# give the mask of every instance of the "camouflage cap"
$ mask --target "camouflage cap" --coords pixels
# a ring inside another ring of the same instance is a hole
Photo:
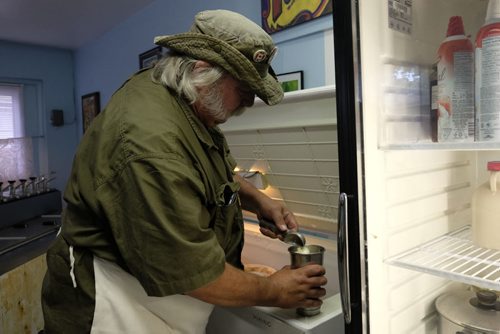
[[[278,50],[272,39],[260,26],[240,14],[226,10],[210,10],[197,13],[194,23],[189,32],[174,35],[158,36],[154,39],[155,44],[163,46],[183,54],[218,65],[227,71],[236,79],[246,83],[263,101],[269,105],[279,104],[283,97],[283,91],[270,65],[272,59]]]

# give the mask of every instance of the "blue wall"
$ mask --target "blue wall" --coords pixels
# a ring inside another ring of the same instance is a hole
[[[35,145],[41,143],[48,150],[40,152],[41,159],[34,162],[41,167],[41,172],[46,173],[52,171],[56,172],[57,178],[50,184],[59,189],[63,189],[68,177],[74,152],[78,142],[80,133],[75,112],[74,85],[74,67],[73,52],[68,50],[36,46],[0,41],[0,82],[20,83],[26,85],[27,93],[36,98],[36,102],[31,98],[25,106],[25,114],[27,125],[27,136],[33,136]],[[55,127],[50,124],[50,114],[52,109],[62,109],[64,112],[65,126]]]
[[[27,110],[31,122],[29,135],[36,136],[47,143],[47,161],[40,161],[43,172],[54,171],[58,174],[53,186],[63,190],[68,178],[74,153],[82,134],[81,96],[96,91],[101,93],[101,109],[107,103],[115,90],[132,74],[138,69],[138,55],[154,46],[153,37],[160,35],[180,33],[188,30],[197,12],[208,9],[227,9],[239,12],[260,25],[260,1],[236,0],[217,0],[203,1],[187,0],[176,2],[157,0],[95,40],[75,51],[5,42],[0,41],[0,81],[11,78],[37,84],[41,91],[41,106]],[[323,31],[332,27],[331,17],[324,17],[271,35],[280,49],[272,63],[276,74],[304,70],[304,88],[310,88],[324,85],[324,42]],[[50,113],[51,109],[64,109],[65,124],[62,128],[50,126]]]
[[[76,51],[76,83],[77,97],[95,91],[99,91],[101,95],[101,108],[103,108],[115,90],[132,74],[138,69],[138,55],[154,46],[153,42],[154,36],[173,34],[187,31],[190,27],[197,12],[208,9],[226,9],[241,13],[258,24],[261,24],[260,14],[261,6],[260,1],[236,0],[231,1],[225,0],[198,1],[190,0],[176,2],[174,7],[170,1],[157,0],[107,33],[96,40]],[[323,31],[332,27],[332,17],[324,17],[271,35],[280,49],[272,63],[276,73],[283,73],[304,70],[304,88],[310,88],[324,85],[324,40]]]
[[[76,69],[76,87],[78,96],[95,91],[99,91],[101,95],[101,107],[103,107],[115,90],[132,74],[139,69],[138,55],[143,52],[155,46],[153,40],[155,36],[178,33],[187,31],[190,27],[197,12],[207,9],[228,9],[241,13],[260,24],[260,1],[235,1],[219,0],[203,1],[187,0],[175,2],[175,7],[171,1],[157,0],[110,31],[96,40],[77,50],[75,59]]]

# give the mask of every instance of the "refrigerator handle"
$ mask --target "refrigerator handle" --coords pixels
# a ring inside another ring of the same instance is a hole
[[[348,236],[348,197],[346,193],[340,193],[339,197],[338,214],[337,250],[339,276],[339,280],[342,308],[346,325],[351,323],[351,308],[350,295],[349,272]]]

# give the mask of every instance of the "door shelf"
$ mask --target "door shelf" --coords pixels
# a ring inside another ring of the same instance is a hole
[[[482,288],[500,291],[500,251],[478,247],[473,245],[471,238],[471,227],[468,225],[464,227],[444,235],[386,260],[385,262],[392,265],[430,274],[444,278],[476,286]]]
[[[397,143],[385,144],[378,146],[382,150],[388,151],[391,150],[426,150],[467,151],[487,151],[500,150],[500,143],[496,142],[488,143],[490,142],[456,143],[435,143],[428,140],[426,141],[415,142],[405,143]]]

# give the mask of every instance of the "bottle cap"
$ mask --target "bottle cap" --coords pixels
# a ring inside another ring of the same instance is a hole
[[[490,161],[487,163],[487,167],[488,171],[500,171],[500,161]]]
[[[462,18],[461,16],[451,16],[449,20],[447,33],[446,37],[458,35],[465,35],[464,27],[463,23]]]
[[[500,0],[489,0],[486,17],[486,21],[497,18],[500,18]]]

